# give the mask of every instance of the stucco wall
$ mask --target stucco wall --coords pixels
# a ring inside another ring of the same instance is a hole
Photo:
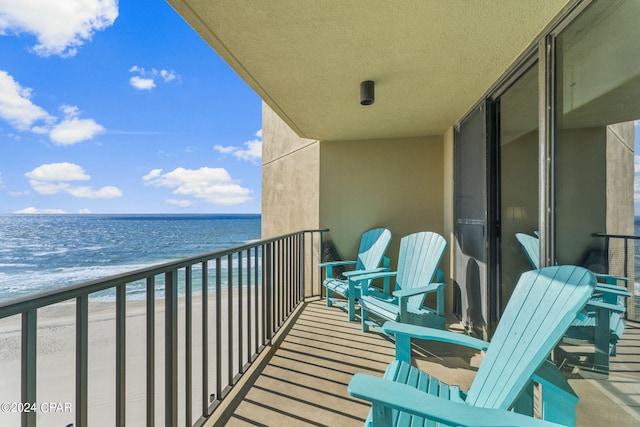
[[[352,259],[356,255],[360,236],[363,231],[376,227],[385,227],[391,230],[393,238],[388,252],[395,267],[401,237],[416,231],[433,231],[444,234],[443,206],[444,194],[444,150],[442,136],[413,138],[346,141],[322,141],[320,147],[320,225],[330,228],[330,235],[343,259]]]
[[[262,237],[267,238],[305,229],[317,229],[319,214],[319,145],[317,141],[300,138],[263,102],[263,156],[262,179]]]
[[[400,238],[416,231],[433,231],[443,234],[449,242],[453,228],[452,217],[453,135],[451,128],[445,136],[351,141],[317,141],[299,138],[269,107],[263,104],[263,152],[262,237],[267,238],[303,229],[330,228],[329,237],[334,241],[342,258],[351,259],[356,256],[360,235],[365,230],[380,226],[390,228],[393,238],[388,253],[395,269]],[[450,254],[448,250],[440,264],[449,279]],[[452,292],[450,285],[447,290],[447,308],[451,310]]]
[[[634,122],[630,121],[607,126],[606,131],[607,154],[606,161],[607,174],[606,179],[606,232],[610,234],[635,235],[634,214]],[[611,239],[610,246],[609,273],[617,275],[627,275],[630,284],[635,282],[635,273],[633,267],[624,270],[624,239]],[[629,242],[627,256],[627,266],[635,265],[635,245]],[[631,317],[636,308],[630,303]]]

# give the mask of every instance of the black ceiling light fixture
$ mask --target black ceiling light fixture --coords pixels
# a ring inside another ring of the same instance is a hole
[[[360,83],[360,104],[365,106],[372,105],[375,100],[375,92],[374,88],[375,84],[373,80],[367,80]]]

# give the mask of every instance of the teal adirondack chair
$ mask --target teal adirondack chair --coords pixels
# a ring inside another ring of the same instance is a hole
[[[594,274],[596,278],[605,282],[597,284],[593,297],[588,303],[583,313],[574,320],[567,333],[567,340],[577,342],[575,340],[593,342],[595,349],[593,356],[594,369],[607,372],[609,367],[609,356],[616,356],[617,342],[622,338],[625,327],[625,321],[623,316],[626,310],[624,298],[632,296],[625,288],[614,284],[621,280],[626,282],[627,278],[604,274]],[[534,268],[539,268],[539,241],[537,237],[522,233],[517,233],[516,237],[529,261]]]
[[[326,303],[330,308],[333,304],[346,309],[350,321],[355,320],[355,302],[360,296],[360,283],[354,280],[360,275],[374,272],[387,271],[389,267],[389,259],[384,256],[391,239],[391,232],[384,228],[375,228],[362,233],[357,260],[324,262],[318,265],[325,270],[325,279],[322,284],[326,289]],[[333,277],[333,267],[353,265],[354,270],[342,272],[343,279]],[[389,284],[387,280],[384,284],[386,293],[389,294]],[[344,299],[336,298],[334,294],[341,295]],[[343,303],[346,298],[347,304]]]
[[[540,268],[539,253],[539,239],[537,236],[533,236],[523,233],[516,233],[516,237],[520,244],[528,260],[534,269]],[[615,291],[621,290],[621,287],[616,284],[620,281],[627,282],[628,278],[625,277],[612,275],[608,274],[594,273],[596,279],[604,283],[598,283],[596,291],[600,290],[604,291],[609,290],[613,290],[616,299]]]
[[[352,396],[372,402],[372,409],[364,426],[405,426],[424,425],[477,426],[575,426],[577,397],[555,365],[548,360],[548,356],[582,308],[590,298],[596,284],[595,276],[583,267],[569,266],[554,266],[523,273],[506,308],[490,343],[466,335],[392,322],[385,323],[384,331],[396,336],[396,360],[390,364],[382,378],[356,373],[347,388]],[[448,385],[411,365],[410,338],[446,342],[487,351],[469,390],[463,393],[458,386]],[[542,419],[533,418],[534,400],[541,405]],[[541,397],[533,397],[533,381],[541,385]]]
[[[374,273],[359,276],[354,279],[361,281],[362,295],[359,301],[361,311],[362,331],[367,332],[370,326],[378,326],[375,322],[369,321],[369,314],[373,314],[377,317],[385,320],[389,320],[444,329],[445,325],[444,310],[444,288],[447,283],[442,283],[442,272],[438,272],[438,267],[447,245],[446,240],[439,234],[432,232],[419,232],[401,238],[397,271]],[[369,293],[368,282],[374,278],[389,277],[396,277],[396,284],[392,296],[385,296]],[[423,304],[428,293],[436,293],[436,307],[428,307]],[[441,283],[432,283],[434,278]]]

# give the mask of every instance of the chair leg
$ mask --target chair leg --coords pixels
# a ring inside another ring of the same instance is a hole
[[[351,321],[355,321],[355,296],[352,292],[348,297],[348,320]]]
[[[332,296],[332,292],[331,290],[327,288],[326,291],[326,303],[327,307],[332,307],[333,298]]]
[[[369,326],[367,322],[368,318],[368,314],[367,310],[363,307],[361,305],[361,310],[360,314],[361,318],[361,324],[362,332],[368,332],[369,330]]]
[[[594,345],[595,349],[594,360],[594,365],[597,370],[608,373],[609,369],[610,336],[610,324],[609,326],[610,315],[609,311],[604,309],[600,309],[596,312],[597,320],[595,330]]]

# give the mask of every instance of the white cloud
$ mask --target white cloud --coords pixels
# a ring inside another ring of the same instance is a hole
[[[262,140],[253,140],[243,143],[248,148],[244,149],[238,149],[232,154],[239,159],[243,160],[252,161],[256,161],[262,158]]]
[[[177,77],[174,71],[169,71],[162,69],[164,70],[160,70],[159,73],[160,77],[166,82],[172,81],[173,80]]]
[[[164,69],[158,70],[154,68],[148,71],[141,67],[135,65],[129,68],[129,72],[138,74],[129,79],[130,84],[135,88],[139,90],[150,90],[156,87],[155,79],[158,78],[162,80],[166,83],[176,79],[179,76],[173,71],[169,71]]]
[[[153,170],[142,178],[146,185],[151,185],[157,187],[173,188],[172,194],[187,196],[192,196],[203,200],[209,203],[219,205],[235,205],[243,203],[251,199],[251,190],[240,186],[233,181],[227,171],[223,168],[213,168],[203,167],[199,169],[186,169],[181,167],[162,175],[162,169],[157,169]]]
[[[75,56],[78,48],[91,39],[94,33],[110,27],[118,16],[118,0],[66,0],[62,1],[40,0],[0,0],[0,35],[7,35],[27,33],[36,36],[38,43],[31,49],[37,54],[44,57],[54,55],[65,57]]]
[[[86,186],[79,187],[72,187],[65,189],[66,192],[74,196],[79,198],[106,199],[110,199],[117,198],[122,196],[122,192],[116,187],[112,186],[108,186],[102,187],[98,189],[94,189]]]
[[[79,112],[78,108],[75,106],[62,105],[61,109],[65,115],[65,119],[53,127],[49,134],[52,141],[60,145],[70,145],[92,139],[97,135],[105,132],[105,128],[92,119],[82,119],[78,118]]]
[[[160,177],[162,173],[162,169],[155,169],[150,172],[147,175],[143,176],[143,180],[146,181],[154,181]]]
[[[232,146],[227,146],[215,145],[214,148],[215,150],[221,152],[219,153],[227,154],[232,153],[238,149],[238,147]]]
[[[93,119],[82,119],[78,117],[80,113],[78,107],[66,105],[60,107],[65,117],[61,122],[41,107],[36,105],[31,101],[32,89],[22,87],[5,71],[0,70],[0,119],[4,119],[16,129],[22,131],[30,131],[37,134],[48,134],[52,142],[61,145],[70,145],[91,139],[107,130]]]
[[[130,78],[130,84],[135,88],[141,90],[150,90],[156,86],[154,80],[149,78],[144,78],[139,76],[135,76]]]
[[[34,125],[39,122],[42,124],[51,122],[54,118],[49,115],[44,109],[32,103],[31,99],[32,93],[32,89],[22,87],[5,71],[0,70],[0,117],[19,130],[31,130]]]
[[[79,214],[90,214],[92,213],[90,209],[85,208],[78,211]]]
[[[44,164],[25,174],[26,177],[30,179],[30,184],[34,191],[40,194],[49,195],[64,193],[80,198],[94,198],[109,199],[121,197],[122,193],[117,187],[111,186],[106,186],[98,189],[94,189],[88,186],[75,186],[70,183],[77,181],[87,181],[92,178],[78,165],[71,163],[66,162],[60,163]]]
[[[17,214],[66,214],[66,211],[59,209],[40,209],[33,207],[29,207],[12,213]]]
[[[83,168],[78,165],[71,163],[66,162],[60,163],[44,164],[25,174],[25,176],[33,180],[54,182],[61,181],[73,181],[84,180],[82,181],[90,180],[90,176],[86,174]]]
[[[223,154],[231,154],[241,160],[256,162],[262,158],[262,130],[258,130],[255,135],[260,139],[256,139],[244,142],[244,148],[236,146],[229,146],[215,145],[213,149]]]
[[[168,204],[174,205],[180,207],[188,207],[192,206],[195,202],[188,200],[168,199],[165,202]]]

